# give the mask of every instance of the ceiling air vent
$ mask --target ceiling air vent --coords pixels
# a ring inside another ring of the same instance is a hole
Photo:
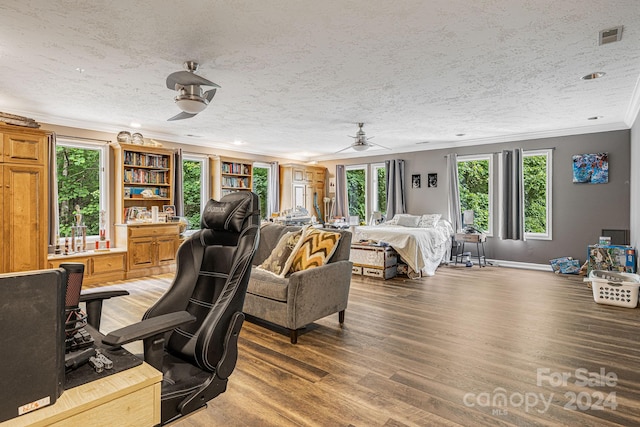
[[[599,32],[599,45],[602,45],[619,41],[621,40],[623,26],[620,26],[612,28],[603,30]]]

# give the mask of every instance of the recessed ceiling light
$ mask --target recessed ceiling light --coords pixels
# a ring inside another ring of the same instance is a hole
[[[141,124],[137,122],[131,122],[130,125],[130,127],[135,128],[140,128],[141,126]]]
[[[603,118],[603,116],[593,116],[591,117],[590,117],[586,120],[597,120]]]
[[[243,141],[239,140],[235,140],[234,139],[233,144],[238,146],[240,145],[243,145],[244,143]]]
[[[594,72],[581,77],[582,80],[590,80],[599,78],[604,76],[607,73],[598,71],[599,72]]]

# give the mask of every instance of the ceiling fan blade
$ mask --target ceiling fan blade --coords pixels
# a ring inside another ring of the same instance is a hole
[[[193,117],[197,115],[197,113],[195,114],[184,112],[182,112],[166,120],[168,121],[172,121],[186,119]]]
[[[388,150],[392,150],[389,148],[376,143],[370,142],[367,143],[370,145],[374,145]]]
[[[185,86],[196,85],[212,86],[220,89],[220,86],[203,77],[188,71],[179,71],[171,74],[167,77],[166,84],[169,89],[175,90],[177,85]]]
[[[335,154],[337,154],[347,150],[353,147],[351,145],[334,153]]]
[[[213,89],[206,91],[203,95],[205,99],[209,102],[212,100],[217,90],[218,89]]]

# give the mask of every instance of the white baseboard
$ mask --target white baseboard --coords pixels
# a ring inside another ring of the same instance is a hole
[[[499,260],[488,260],[488,264],[495,266],[512,268],[529,269],[531,270],[546,271],[552,272],[553,270],[549,264],[540,264],[520,262],[515,261]]]

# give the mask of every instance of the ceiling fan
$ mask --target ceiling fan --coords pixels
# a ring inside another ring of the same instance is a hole
[[[355,136],[348,136],[354,138],[354,142],[349,146],[335,153],[336,154],[351,148],[358,152],[367,150],[369,148],[374,145],[389,150],[390,148],[368,141],[374,137],[366,137],[363,129],[364,123],[358,123],[359,129]]]
[[[205,109],[214,96],[217,90],[220,86],[203,77],[195,74],[198,68],[198,63],[194,61],[186,61],[184,64],[186,71],[180,71],[170,74],[167,78],[166,83],[168,88],[177,91],[175,102],[182,112],[168,119],[168,121],[180,120],[193,117]],[[201,86],[211,86],[214,88],[204,92]]]

